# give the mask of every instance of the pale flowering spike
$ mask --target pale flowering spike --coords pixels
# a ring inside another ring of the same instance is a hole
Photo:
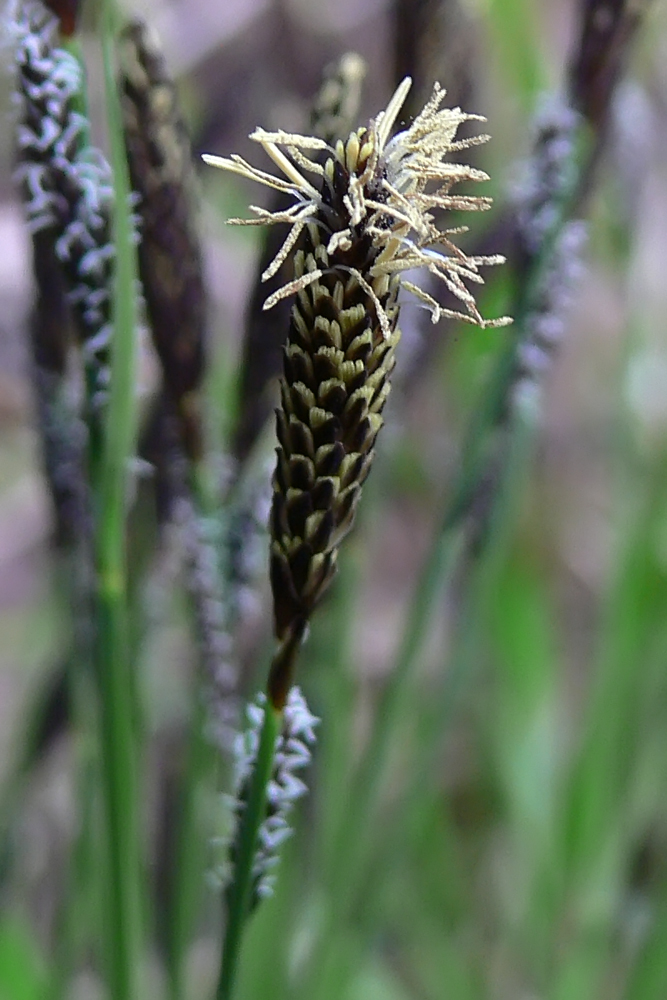
[[[293,209],[259,212],[246,223],[289,223],[287,237],[265,274],[273,275],[287,258],[293,258],[294,274],[264,301],[268,309],[287,296],[296,296],[285,351],[280,407],[277,411],[277,464],[273,481],[270,568],[278,649],[271,670],[268,693],[274,708],[283,709],[291,687],[296,653],[313,610],[335,573],[339,543],[352,526],[361,488],[371,466],[400,336],[397,326],[401,286],[429,310],[435,323],[444,316],[483,326],[503,326],[510,318],[483,320],[470,287],[482,283],[480,267],[501,262],[500,257],[469,257],[451,241],[460,229],[440,228],[440,220],[448,210],[479,211],[490,207],[490,199],[451,192],[458,183],[472,184],[488,179],[485,172],[447,158],[487,137],[456,140],[459,125],[480,117],[443,106],[445,92],[436,84],[427,104],[410,125],[392,136],[411,83],[407,77],[374,120],[331,145],[316,137],[257,129],[251,135],[281,171],[277,178],[237,158],[206,157],[206,162],[292,194]],[[404,271],[426,270],[453,300],[441,305],[438,296],[402,279]]]
[[[463,164],[446,162],[445,156],[488,140],[487,134],[456,141],[457,128],[465,121],[485,121],[484,117],[441,107],[446,92],[436,83],[431,97],[410,127],[390,137],[412,83],[407,76],[374,122],[352,134],[346,143],[339,142],[335,150],[321,138],[274,130],[255,129],[249,137],[262,146],[284,176],[276,177],[251,165],[238,156],[224,157],[203,153],[204,162],[295,196],[300,219],[330,226],[333,246],[342,249],[346,240],[338,241],[330,220],[317,218],[326,210],[327,189],[333,187],[335,170],[345,170],[348,189],[342,196],[350,225],[359,230],[371,228],[379,253],[398,235],[392,268],[395,273],[422,265],[432,270],[426,260],[416,265],[413,254],[403,254],[399,239],[413,232],[422,238],[430,233],[429,245],[438,241],[437,230],[426,216],[430,207],[473,212],[490,208],[491,198],[448,194],[452,184],[489,180],[487,172]],[[260,219],[232,220],[234,224],[275,224],[287,221],[284,210],[274,213],[263,211]],[[479,317],[470,308],[468,296],[459,299],[466,310],[464,317],[477,322]],[[319,188],[303,175],[304,169],[322,175]],[[291,248],[301,234],[299,230],[288,235],[286,245]],[[265,273],[275,274],[284,258],[271,263]],[[441,252],[444,272],[452,258]],[[270,300],[271,306],[286,296],[273,294]],[[440,188],[428,192],[427,185],[440,182]],[[286,295],[294,294],[294,282],[289,283]],[[442,315],[458,315],[456,310],[447,309]],[[324,164],[306,154],[324,157]]]
[[[113,206],[113,180],[110,168],[102,153],[82,141],[90,125],[78,108],[83,81],[81,68],[73,55],[59,44],[58,20],[39,0],[15,1],[8,6],[8,28],[14,44],[17,167],[14,175],[21,188],[28,227],[33,234],[47,232],[63,273],[69,299],[72,305],[86,371],[88,416],[92,423],[99,424],[99,415],[108,396],[112,331],[111,314],[111,282],[115,251],[111,238],[111,221]]]
[[[576,173],[574,169],[576,142],[581,123],[579,115],[557,95],[546,99],[537,116],[534,149],[516,193],[518,228],[525,252],[536,259],[551,240],[551,251],[547,265],[541,269],[534,293],[533,304],[524,321],[522,342],[517,346],[514,383],[511,394],[513,405],[538,411],[544,378],[565,334],[567,313],[583,267],[582,257],[586,238],[586,224],[576,217],[562,224],[560,217],[564,205],[570,196]]]
[[[309,766],[316,737],[315,729],[319,721],[309,710],[303,695],[298,687],[292,687],[288,695],[282,717],[282,730],[276,741],[272,774],[267,786],[266,811],[258,831],[256,854],[253,862],[252,909],[262,899],[272,894],[274,878],[273,870],[279,861],[278,852],[284,841],[292,835],[292,828],[289,821],[294,803],[305,795],[308,789],[304,781],[295,773]],[[238,735],[234,747],[235,787],[232,799],[235,827],[229,847],[230,861],[227,870],[231,876],[236,859],[238,848],[236,841],[241,826],[240,819],[246,807],[252,775],[256,762],[267,697],[261,693],[246,708],[246,729]]]

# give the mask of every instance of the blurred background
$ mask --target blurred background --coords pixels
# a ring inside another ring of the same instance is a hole
[[[419,111],[437,78],[448,90],[447,101],[486,117],[492,142],[472,150],[475,164],[490,172],[494,210],[470,219],[466,247],[510,254],[510,265],[490,271],[480,310],[488,317],[511,311],[518,266],[515,230],[540,113],[572,83],[584,13],[603,31],[625,7],[636,20],[618,42],[620,63],[608,109],[593,125],[604,138],[579,207],[589,225],[559,344],[544,375],[535,448],[511,494],[512,523],[488,546],[471,510],[464,556],[439,593],[393,723],[379,801],[363,822],[369,850],[349,869],[338,867],[335,842],[347,812],[348,781],[363,756],[396,656],[422,567],[433,550],[469,423],[483,396],[504,332],[430,322],[409,302],[400,317],[404,336],[382,444],[336,584],[315,619],[298,678],[321,722],[308,799],[280,866],[277,892],[252,922],[240,990],[242,998],[348,1000],[663,1000],[667,995],[667,80],[667,11],[663,3],[628,4],[559,0],[210,0],[154,2],[126,7],[156,29],[177,84],[195,153],[239,154],[268,170],[247,135],[257,126],[305,132],[324,68],[352,49],[367,62],[359,123],[378,113],[406,72],[415,77],[406,117]],[[43,477],[32,390],[27,332],[32,292],[30,248],[12,178],[11,48],[3,45],[0,188],[0,781],[4,783],[0,904],[0,999],[47,997],[69,854],[80,824],[69,730],[53,703],[48,723],[38,714],[69,651],[69,615],[53,541],[53,517]],[[268,200],[241,180],[202,166],[198,171],[210,333],[207,417],[214,466],[223,478],[231,460],[259,469],[257,510],[267,509],[272,459],[271,422],[279,341],[252,304],[263,235],[259,229],[227,229],[224,221]],[[169,828],[169,781],[181,758],[193,653],[168,529],[153,547],[138,602],[148,625],[138,647],[138,672],[146,732],[146,860],[159,901],[164,844]],[[262,537],[254,540],[252,578],[243,595],[238,642],[244,694],[262,683],[271,635]],[[209,996],[216,969],[219,927],[215,891],[203,879],[189,958],[191,997]],[[80,928],[74,972],[63,996],[105,996]],[[93,127],[105,141],[99,61],[92,27],[84,37],[90,68]],[[151,997],[166,995],[158,942],[147,961]],[[140,390],[146,412],[155,383],[155,365],[146,350]],[[209,790],[202,836],[215,835],[215,798]]]

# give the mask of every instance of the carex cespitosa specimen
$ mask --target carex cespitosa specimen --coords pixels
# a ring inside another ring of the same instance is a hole
[[[239,224],[288,224],[290,228],[282,247],[263,275],[269,279],[289,255],[293,255],[293,278],[265,300],[265,310],[287,296],[295,295],[287,339],[277,421],[278,446],[270,524],[271,546],[270,565],[275,631],[279,645],[271,669],[268,692],[273,706],[283,708],[293,679],[295,656],[312,612],[335,574],[339,543],[351,528],[363,484],[370,470],[400,336],[398,294],[402,285],[430,309],[434,323],[444,314],[483,326],[505,325],[509,319],[483,320],[465,282],[480,283],[479,266],[501,262],[502,257],[469,257],[451,241],[462,229],[438,229],[433,212],[450,209],[466,211],[489,208],[490,199],[451,192],[456,183],[489,179],[484,172],[462,164],[446,162],[445,156],[486,140],[486,135],[456,140],[459,125],[478,116],[440,107],[444,93],[436,83],[431,99],[407,129],[389,138],[411,84],[405,79],[383,112],[335,146],[318,137],[257,130],[250,137],[260,143],[283,173],[277,178],[236,157],[204,157],[208,162],[291,195],[294,204],[276,213],[252,205],[256,219],[230,221]],[[401,276],[404,271],[423,267],[439,278],[454,297],[453,308],[447,307]]]

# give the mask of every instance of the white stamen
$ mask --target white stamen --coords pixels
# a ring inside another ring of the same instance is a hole
[[[307,273],[283,286],[265,300],[263,307],[263,311],[268,311],[282,299],[288,297],[305,288],[319,279],[323,274],[322,270],[317,269]]]
[[[385,111],[379,114],[376,121],[378,143],[381,150],[384,149],[397,117],[406,99],[412,84],[411,78],[408,75],[399,85],[389,102]]]

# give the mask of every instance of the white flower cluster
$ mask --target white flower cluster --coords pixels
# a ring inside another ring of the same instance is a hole
[[[81,67],[72,55],[54,44],[58,28],[58,21],[41,3],[16,3],[10,8],[9,19],[17,76],[17,89],[13,96],[18,112],[16,139],[19,156],[16,178],[23,186],[28,226],[31,232],[54,226],[59,227],[68,209],[68,193],[53,182],[59,174],[68,175],[72,170],[70,165],[87,120],[73,109],[74,100],[82,87]]]
[[[514,386],[513,394],[515,405],[538,407],[543,379],[565,334],[568,310],[571,306],[584,269],[582,258],[587,236],[587,225],[583,220],[575,219],[566,222],[557,238],[551,254],[551,260],[543,276],[538,290],[536,306],[527,317],[525,325],[525,334],[517,349],[518,376]]]
[[[90,405],[96,410],[106,399],[109,377],[109,353],[112,330],[110,319],[110,298],[114,251],[109,234],[113,204],[113,183],[111,169],[101,153],[82,142],[89,126],[86,117],[74,108],[83,86],[81,66],[70,53],[56,45],[58,21],[40,2],[15,3],[11,15],[17,82],[14,98],[17,108],[16,140],[19,160],[15,175],[22,188],[29,231],[53,229],[55,254],[62,264],[80,330],[85,364],[92,380]]]
[[[581,120],[579,114],[557,95],[545,97],[536,115],[535,132],[532,155],[525,166],[523,175],[516,187],[515,198],[518,208],[518,219],[521,236],[528,253],[538,253],[554,226],[573,182],[574,160],[573,153],[578,128]]]
[[[278,852],[281,845],[293,833],[288,819],[293,804],[307,792],[307,785],[294,773],[308,766],[311,759],[311,748],[315,742],[315,727],[319,720],[310,713],[305,699],[297,685],[290,690],[283,714],[283,730],[277,739],[272,776],[267,788],[267,805],[266,816],[259,830],[257,850],[253,867],[253,904],[272,894],[275,876],[271,873],[278,861]],[[237,819],[245,806],[245,799],[256,760],[264,718],[266,698],[263,693],[247,706],[248,725],[244,733],[238,735],[235,750],[235,804]]]
[[[79,189],[71,218],[56,244],[56,253],[65,266],[71,285],[70,300],[75,307],[81,324],[83,340],[82,347],[85,365],[94,377],[93,409],[104,404],[108,392],[110,373],[109,359],[113,329],[110,317],[113,268],[116,251],[111,241],[110,224],[113,207],[113,180],[110,167],[103,155],[97,149],[89,149],[77,157],[73,164]]]
[[[232,752],[237,737],[239,708],[237,695],[238,673],[233,657],[233,645],[229,630],[229,610],[226,606],[223,593],[223,577],[218,554],[221,544],[219,523],[215,519],[202,517],[195,509],[190,499],[184,496],[179,497],[175,507],[174,516],[181,529],[186,562],[187,585],[197,621],[199,644],[204,676],[204,695],[207,713],[207,734],[212,744],[224,753]]]
[[[535,257],[546,251],[549,261],[541,274],[533,298],[533,306],[525,321],[524,334],[517,347],[517,374],[512,393],[514,405],[536,409],[539,405],[543,378],[565,333],[567,309],[571,306],[576,286],[583,270],[582,257],[587,231],[586,225],[582,220],[572,219],[562,224],[560,220],[568,199],[572,197],[576,169],[574,152],[580,115],[557,97],[551,97],[538,113],[533,155],[526,167],[524,179],[516,191],[519,232],[526,252]],[[547,246],[552,238],[554,246]]]

